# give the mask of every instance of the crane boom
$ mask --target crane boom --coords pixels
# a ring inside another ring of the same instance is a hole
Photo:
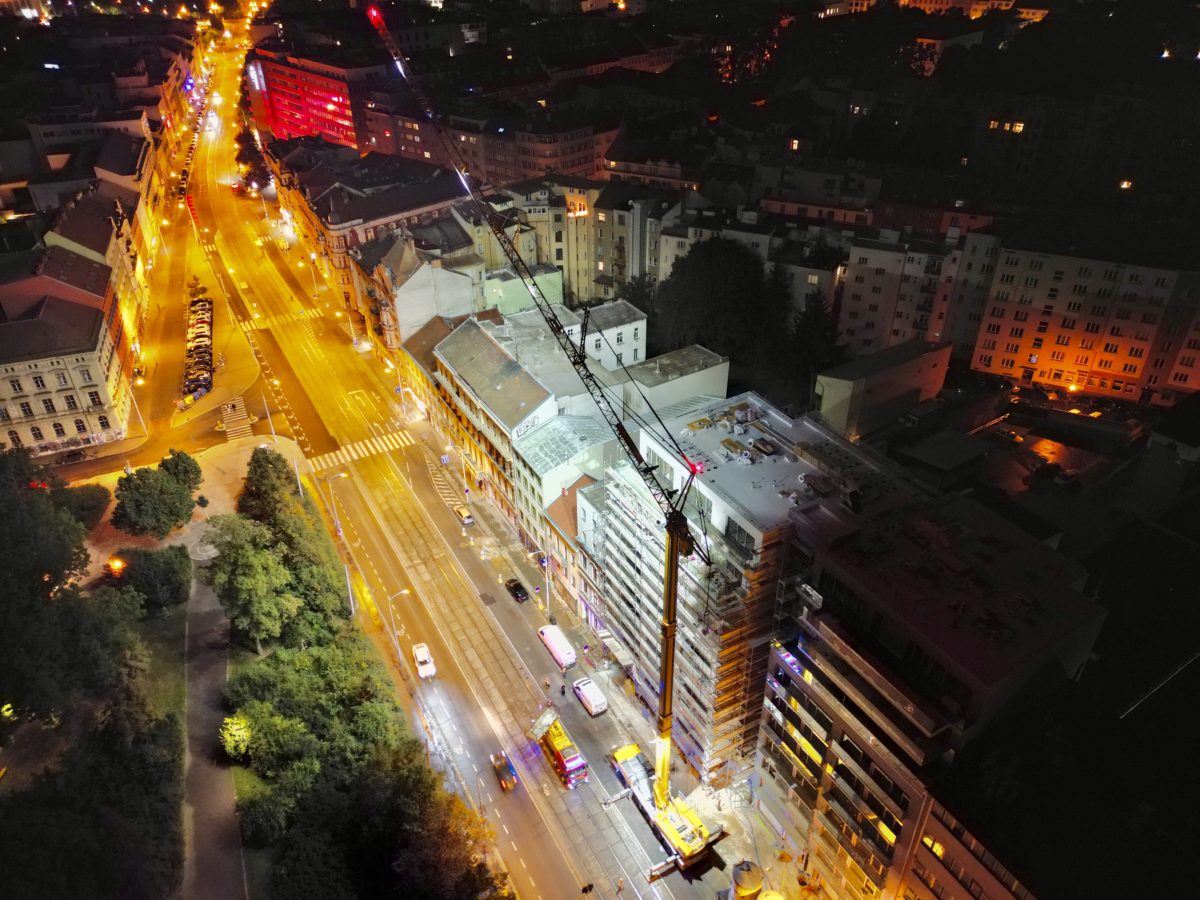
[[[368,17],[383,41],[425,118],[432,126],[448,161],[454,169],[478,214],[488,225],[509,263],[526,287],[553,335],[596,404],[607,423],[665,515],[669,516],[673,509],[672,499],[674,492],[664,488],[655,475],[653,466],[647,464],[634,440],[625,427],[596,376],[590,371],[582,341],[576,346],[541,290],[520,253],[506,231],[504,218],[494,212],[468,178],[468,167],[458,148],[441,127],[431,100],[412,73],[400,48],[391,34],[378,7],[372,6],[367,9]]]
[[[508,261],[529,292],[534,303],[627,456],[665,516],[666,539],[662,612],[660,624],[660,676],[657,717],[659,737],[655,757],[654,805],[665,815],[673,812],[669,789],[670,752],[673,717],[673,688],[679,559],[695,553],[705,556],[697,547],[681,507],[695,476],[703,469],[683,456],[688,472],[682,492],[664,487],[655,474],[655,466],[648,464],[618,415],[599,380],[589,369],[583,339],[577,347],[541,290],[506,229],[506,220],[492,209],[468,178],[468,167],[457,146],[442,127],[431,100],[409,68],[403,52],[391,34],[379,8],[371,5],[366,12],[426,119],[431,124],[445,154],[481,219],[485,221]]]

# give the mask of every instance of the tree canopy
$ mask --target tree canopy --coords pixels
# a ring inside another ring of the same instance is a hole
[[[651,304],[650,332],[659,334],[657,352],[667,352],[696,342],[729,358],[735,388],[753,387],[776,402],[789,403],[795,401],[799,388],[792,331],[794,303],[786,276],[776,267],[766,268],[758,255],[736,241],[716,237],[693,245],[687,255],[677,260],[668,278],[662,282]]]
[[[0,869],[5,897],[157,898],[173,894],[182,871],[182,732],[177,719],[154,708],[147,685],[149,654],[135,629],[144,607],[142,595],[130,587],[103,587],[86,595],[75,582],[87,566],[83,527],[73,515],[70,496],[22,450],[0,453],[0,607],[0,703],[11,704],[20,720],[39,719],[42,727],[53,728],[61,719],[84,725],[59,758],[46,760],[48,769],[28,787],[0,794]]]
[[[170,448],[168,455],[160,461],[159,468],[177,481],[191,492],[195,492],[203,481],[200,465],[187,453]]]
[[[161,467],[153,469],[144,467],[120,478],[116,491],[117,504],[112,517],[113,525],[132,535],[149,534],[161,540],[174,529],[189,521],[195,506],[191,488],[186,483],[182,483]]]
[[[287,461],[268,449],[255,450],[238,505],[240,516],[214,518],[218,565],[241,571],[238,559],[272,556],[283,569],[271,582],[271,590],[295,598],[298,610],[273,639],[273,652],[240,669],[225,689],[229,711],[219,735],[227,754],[260,775],[266,787],[238,798],[244,840],[253,845],[275,847],[272,893],[275,898],[426,897],[459,900],[508,897],[503,884],[483,863],[484,827],[477,815],[441,786],[442,776],[428,767],[422,745],[410,735],[390,684],[371,648],[346,620],[339,561],[314,505],[299,489]]]
[[[144,597],[149,608],[163,609],[185,603],[190,596],[193,567],[187,548],[180,544],[153,550],[126,547],[116,554],[128,564],[123,574],[123,582],[136,590]]]
[[[263,640],[278,637],[284,626],[300,609],[301,601],[288,591],[290,575],[276,551],[273,536],[265,526],[240,516],[226,515],[214,518],[209,525],[208,536],[218,553],[207,569],[207,576],[225,609],[234,628],[252,639],[261,656]]]
[[[10,703],[19,710],[42,716],[61,708],[70,692],[89,674],[72,664],[72,648],[62,637],[64,630],[75,630],[70,623],[81,612],[71,582],[85,571],[89,558],[83,544],[85,531],[69,509],[57,504],[66,498],[51,488],[47,473],[33,463],[27,451],[11,450],[0,453],[0,692],[0,704]]]

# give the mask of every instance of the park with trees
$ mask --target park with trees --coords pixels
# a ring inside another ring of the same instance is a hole
[[[428,765],[423,745],[409,730],[380,661],[349,618],[342,567],[315,505],[297,482],[286,459],[266,448],[255,449],[235,515],[213,517],[207,537],[218,552],[205,573],[228,613],[239,650],[226,691],[228,710],[219,738],[224,752],[239,766],[238,805],[244,841],[257,859],[266,861],[270,897],[279,898],[421,897],[451,900],[508,896],[505,883],[485,865],[486,829],[477,814],[442,784],[442,776]]]
[[[449,900],[510,897],[506,881],[485,863],[490,835],[480,817],[431,768],[424,746],[410,731],[382,662],[349,616],[344,571],[319,513],[283,456],[259,447],[251,457],[236,513],[194,523],[215,553],[198,575],[209,581],[230,617],[233,671],[226,687],[227,714],[219,733],[207,737],[233,768],[253,897],[290,898],[417,897]],[[0,749],[25,749],[26,766],[7,780],[0,795],[0,896],[162,899],[177,891],[183,876],[184,721],[183,624],[193,576],[191,555],[183,545],[122,548],[123,570],[85,585],[90,557],[84,541],[111,499],[104,487],[68,485],[21,450],[0,454]],[[120,478],[114,523],[133,534],[155,537],[190,521],[203,475],[195,459],[173,450],[160,464]]]
[[[177,586],[192,579],[189,557],[144,550],[137,566],[145,577],[134,583],[81,585],[89,560],[84,538],[109,503],[108,490],[97,486],[72,487],[33,461],[26,450],[0,452],[0,645],[0,746],[12,751],[32,745],[42,753],[0,796],[0,895],[15,897],[163,898],[179,884],[182,868],[183,727],[182,620],[170,610],[187,599]],[[163,635],[175,651],[162,652]]]

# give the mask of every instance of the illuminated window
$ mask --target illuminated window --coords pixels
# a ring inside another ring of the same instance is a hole
[[[1015,133],[1021,133],[1024,128],[1024,122],[1014,122],[1011,130]]]
[[[1119,184],[1120,189],[1127,190],[1132,188],[1133,184],[1131,180],[1121,180]]]
[[[996,120],[990,120],[988,126],[990,130],[996,130],[999,126],[999,122]]]
[[[927,834],[922,837],[922,842],[940,859],[944,858],[944,846],[930,835]]]
[[[798,151],[800,143],[798,139],[793,138],[790,142],[790,149],[793,151]]]

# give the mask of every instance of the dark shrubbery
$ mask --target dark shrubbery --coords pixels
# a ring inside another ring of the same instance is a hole
[[[180,544],[155,550],[131,548],[119,550],[118,555],[128,563],[124,573],[124,582],[141,594],[145,599],[148,609],[161,610],[185,603],[190,596],[193,567],[187,548]]]
[[[64,507],[89,531],[99,523],[112,498],[111,492],[101,484],[86,484],[76,487],[64,487],[59,490],[59,505]]]
[[[94,716],[90,728],[27,789],[0,795],[0,895],[11,897],[162,898],[176,891],[182,872],[182,728],[177,716],[153,708],[148,689],[148,652],[134,629],[146,601],[132,586],[105,587],[85,596],[73,582],[87,565],[83,528],[72,511],[72,493],[51,486],[52,476],[32,464],[24,450],[0,453],[0,624],[0,681],[6,701],[23,717],[49,724],[62,715]]]

